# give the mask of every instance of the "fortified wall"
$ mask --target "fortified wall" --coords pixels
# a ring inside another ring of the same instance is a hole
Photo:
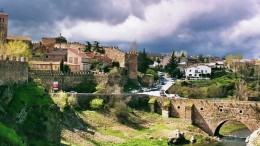
[[[27,58],[23,57],[11,57],[4,55],[0,55],[0,86],[1,86],[24,83],[28,81],[28,65]]]
[[[72,42],[74,43],[55,43],[54,48],[69,48],[78,50],[79,48],[82,52],[83,50],[85,47],[86,46],[82,44],[77,42]]]
[[[105,49],[105,54],[114,61],[115,61],[119,62],[120,66],[121,67],[125,67],[125,52],[121,51],[118,47],[103,47],[104,51]]]
[[[58,82],[59,86],[59,89],[65,90],[75,87],[81,83],[87,83],[92,81],[95,82],[100,83],[104,82],[105,84],[108,80],[108,76],[107,75],[99,74],[95,74],[87,72],[75,72],[67,74],[63,74],[60,72],[56,71],[50,72],[52,71],[30,71],[29,75],[30,77],[30,78],[34,79],[38,78],[42,80],[42,84],[43,83],[45,88],[48,90],[52,88],[52,85],[54,81]]]

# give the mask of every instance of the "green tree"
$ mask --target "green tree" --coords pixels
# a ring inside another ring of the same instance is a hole
[[[120,63],[117,61],[113,61],[112,63],[112,67],[120,67]]]
[[[63,72],[64,70],[64,62],[63,58],[60,62],[60,71]]]
[[[87,41],[87,44],[85,46],[84,52],[91,52],[91,50],[92,46],[90,42]]]
[[[165,66],[165,71],[172,77],[176,77],[180,78],[181,74],[180,75],[180,71],[178,67],[178,62],[177,57],[173,54],[175,54],[174,51],[173,51],[171,55],[171,57],[168,64]]]
[[[146,73],[146,71],[149,67],[149,65],[153,63],[153,61],[147,57],[147,53],[146,53],[144,48],[142,53],[141,51],[138,55],[137,61],[138,67],[138,71],[142,73]]]
[[[100,42],[99,41],[95,41],[93,42],[94,50],[95,51],[100,53],[104,53],[104,51],[102,47],[100,47]]]
[[[155,71],[151,69],[147,69],[146,74],[154,75],[153,76],[155,81],[157,81],[159,78],[158,73]]]
[[[4,54],[19,57],[17,56],[21,56],[31,58],[32,54],[30,49],[28,45],[25,43],[21,41],[11,41],[7,43],[3,49]]]
[[[204,62],[205,60],[204,59],[205,57],[201,54],[199,54],[198,58],[200,62]]]

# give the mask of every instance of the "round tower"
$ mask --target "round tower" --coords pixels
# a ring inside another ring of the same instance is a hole
[[[8,30],[8,14],[7,14],[2,11],[0,13],[0,43],[6,43]]]

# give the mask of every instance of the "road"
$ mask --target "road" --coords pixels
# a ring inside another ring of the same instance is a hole
[[[164,81],[165,85],[162,85],[162,86],[161,90],[165,90],[165,91],[169,89],[172,85],[173,83],[171,79],[171,78],[164,77],[165,80]],[[145,94],[155,96],[160,96],[160,90],[156,90],[158,91],[143,92],[137,94]]]

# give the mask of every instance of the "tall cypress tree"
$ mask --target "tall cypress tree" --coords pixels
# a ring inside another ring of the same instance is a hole
[[[171,55],[171,57],[168,64],[165,66],[165,70],[171,77],[175,77],[179,78],[180,76],[180,71],[178,67],[178,60],[176,56],[175,55],[174,50]]]
[[[63,72],[64,70],[64,60],[62,59],[60,63],[60,72]]]

